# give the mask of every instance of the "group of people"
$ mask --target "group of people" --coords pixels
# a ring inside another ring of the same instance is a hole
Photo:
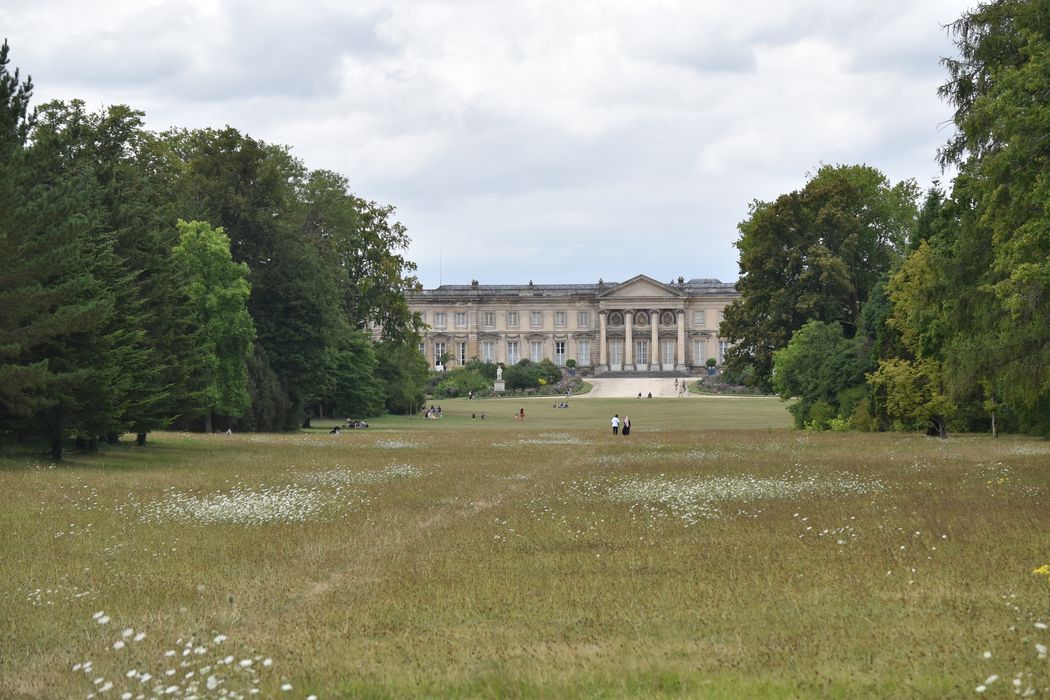
[[[552,404],[552,407],[557,408],[569,408],[569,404],[567,402],[563,401],[558,403]]]
[[[431,405],[430,407],[424,410],[423,415],[424,418],[433,419],[440,419],[442,416],[442,410],[440,406]]]
[[[612,431],[614,436],[620,434],[627,437],[630,433],[631,427],[631,420],[626,414],[622,420],[619,418],[618,414],[615,414],[611,420]]]

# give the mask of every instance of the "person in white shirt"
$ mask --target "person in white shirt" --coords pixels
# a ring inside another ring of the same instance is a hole
[[[620,420],[617,413],[611,420],[611,422],[613,435],[618,435],[619,430]]]

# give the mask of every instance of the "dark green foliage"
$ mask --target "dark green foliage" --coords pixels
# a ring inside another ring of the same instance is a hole
[[[987,408],[992,415],[1008,406],[1027,432],[1050,432],[1050,296],[1050,148],[1050,115],[1047,96],[1050,91],[1050,0],[998,0],[981,4],[951,26],[959,56],[945,61],[950,76],[939,92],[955,108],[954,121],[957,131],[941,151],[942,162],[959,166],[951,197],[962,210],[956,235],[934,248],[970,268],[969,285],[978,290],[963,310],[972,320],[948,318],[944,379],[956,395],[968,385],[982,385]],[[947,301],[961,290],[953,285],[942,300]]]
[[[812,421],[817,428],[825,428],[828,420],[839,412],[839,401],[844,397],[852,403],[844,409],[846,417],[852,412],[856,402],[856,392],[844,391],[863,382],[862,365],[858,355],[856,342],[844,337],[841,326],[837,323],[829,324],[811,320],[795,333],[786,347],[774,353],[773,386],[782,399],[798,398],[789,409],[794,416],[797,427],[804,427]]]
[[[420,402],[426,367],[415,347],[418,320],[408,313],[403,291],[415,285],[414,265],[400,256],[409,239],[390,208],[352,196],[343,177],[329,172],[310,173],[283,148],[254,140],[232,129],[172,132],[159,136],[143,129],[142,114],[122,105],[89,114],[80,101],[54,102],[30,112],[31,82],[10,71],[7,42],[0,48],[0,316],[0,439],[48,439],[57,458],[68,436],[87,446],[132,430],[142,445],[149,430],[170,425],[199,426],[215,410],[244,430],[297,428],[314,409],[369,415],[388,409],[407,410]],[[212,265],[181,247],[175,223],[180,218],[197,220],[196,231],[225,227],[233,257]],[[216,324],[248,291],[231,279],[210,287],[205,273],[224,266],[253,283],[245,313],[218,334]],[[385,341],[380,357],[369,334],[378,323]],[[259,328],[254,350],[250,328]]]
[[[765,391],[772,387],[772,353],[786,346],[792,334],[810,319],[840,324],[847,338],[855,335],[862,308],[875,286],[897,261],[916,219],[916,183],[906,181],[892,185],[879,170],[866,166],[823,166],[802,190],[786,194],[771,203],[753,202],[750,217],[740,224],[740,300],[727,307],[720,335],[733,343],[725,358],[729,368],[738,372],[752,366],[751,381]]]
[[[497,366],[492,363],[486,363],[476,359],[471,359],[466,365],[442,373],[434,374],[434,385],[430,393],[438,397],[466,397],[472,392],[476,395],[490,395],[496,375]]]
[[[379,363],[372,342],[362,331],[346,329],[336,353],[336,360],[333,372],[333,387],[330,414],[339,417],[366,417],[380,414],[385,411],[385,398],[382,384],[376,380],[375,375]]]
[[[232,423],[238,431],[263,432],[283,430],[284,426],[294,421],[286,389],[282,385],[279,378],[270,366],[267,354],[262,345],[256,342],[247,366],[248,374],[248,390],[250,398],[249,406],[243,416]]]
[[[376,369],[376,376],[383,384],[387,411],[397,414],[412,414],[419,410],[425,400],[424,389],[429,373],[427,361],[414,343],[401,343],[390,341],[377,345],[378,365]]]
[[[378,326],[384,341],[409,342],[420,327],[420,321],[409,313],[404,293],[419,284],[411,273],[416,269],[415,264],[404,259],[399,252],[407,247],[409,240],[405,227],[392,219],[396,209],[351,195],[346,177],[330,171],[311,171],[300,187],[301,205],[298,212],[303,236],[314,243],[330,268],[336,272],[335,281],[346,317],[352,327],[363,330]]]
[[[560,381],[562,372],[548,357],[537,362],[533,362],[527,359],[522,359],[517,363],[506,368],[503,376],[507,390],[530,390],[553,385]]]

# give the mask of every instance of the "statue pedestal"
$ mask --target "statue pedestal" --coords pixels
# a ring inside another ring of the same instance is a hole
[[[501,379],[494,381],[493,392],[498,394],[501,393],[505,393],[505,382]]]

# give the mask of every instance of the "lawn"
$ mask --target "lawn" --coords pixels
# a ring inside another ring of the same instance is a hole
[[[571,399],[569,409],[551,408],[554,398],[442,401],[443,419],[385,417],[366,429],[329,435],[326,423],[295,435],[154,434],[146,448],[123,445],[56,465],[28,452],[0,457],[0,635],[0,697],[309,697],[869,697],[1050,696],[1050,549],[1050,442],[1030,439],[956,435],[945,441],[913,435],[812,434],[794,431],[780,401],[756,398],[705,397],[676,399]],[[611,414],[631,415],[632,436],[612,437]],[[524,406],[526,421],[511,418]]]

